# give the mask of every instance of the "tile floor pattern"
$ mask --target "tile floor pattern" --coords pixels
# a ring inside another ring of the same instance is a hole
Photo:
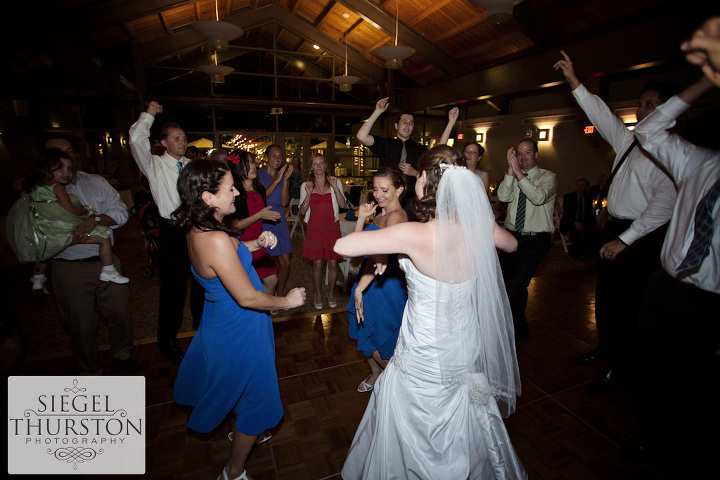
[[[531,479],[664,479],[664,466],[658,463],[646,464],[624,461],[618,454],[618,448],[634,434],[634,423],[625,386],[610,394],[597,397],[586,392],[585,387],[602,369],[602,365],[582,366],[573,363],[573,359],[593,347],[596,335],[594,320],[594,272],[593,268],[539,276],[532,281],[528,310],[531,332],[530,339],[517,347],[523,386],[523,393],[516,413],[506,420],[511,439]],[[305,480],[339,479],[345,456],[369,397],[356,392],[357,385],[369,372],[369,368],[347,335],[347,317],[343,308],[317,314],[307,314],[275,319],[277,367],[285,415],[270,441],[255,447],[246,468],[255,479],[282,479]],[[142,364],[147,383],[147,471],[143,479],[215,479],[225,465],[230,446],[226,436],[232,424],[230,417],[212,434],[201,436],[188,431],[184,426],[190,410],[173,403],[172,386],[178,367],[169,363],[152,342],[137,346],[136,357]],[[66,355],[51,360],[29,361],[22,366],[22,374],[71,374],[74,367],[72,358]],[[107,351],[102,351],[102,359],[109,375],[116,374]],[[186,334],[181,343],[184,349],[191,342],[191,334]]]

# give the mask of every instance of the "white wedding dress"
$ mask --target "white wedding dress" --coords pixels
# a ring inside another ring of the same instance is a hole
[[[374,480],[397,479],[452,480],[475,479],[525,479],[527,475],[511,443],[495,399],[484,374],[467,372],[467,354],[459,335],[443,335],[444,332],[457,331],[473,302],[475,283],[471,281],[453,284],[440,282],[424,275],[406,258],[401,258],[400,263],[406,274],[408,297],[396,350],[387,367],[377,380],[366,410],[356,433],[342,471],[344,480],[367,479]],[[441,370],[447,379],[452,377],[452,381],[442,381]],[[446,373],[454,368],[449,378]]]

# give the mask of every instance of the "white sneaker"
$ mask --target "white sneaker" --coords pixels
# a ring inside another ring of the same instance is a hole
[[[121,275],[115,268],[112,264],[110,267],[103,266],[100,275],[99,279],[102,281],[110,281],[119,284],[125,284],[129,282],[129,278]]]
[[[45,275],[35,275],[31,278],[32,286],[32,295],[39,298],[44,297],[49,295],[49,292],[46,286],[47,278]]]

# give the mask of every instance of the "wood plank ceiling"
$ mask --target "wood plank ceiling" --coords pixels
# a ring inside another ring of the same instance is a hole
[[[626,27],[653,15],[666,14],[672,5],[667,0],[605,0],[596,2],[567,0],[515,0],[514,19],[496,25],[485,20],[485,11],[466,0],[40,0],[20,8],[46,16],[45,21],[63,23],[75,38],[92,42],[84,48],[95,51],[104,62],[112,62],[114,56],[125,86],[145,88],[192,76],[197,84],[207,84],[207,76],[197,71],[200,64],[208,63],[210,53],[203,38],[190,28],[196,20],[215,20],[217,11],[219,19],[240,25],[245,31],[218,60],[232,66],[240,73],[263,75],[281,75],[325,79],[344,73],[345,41],[348,49],[349,74],[362,77],[362,82],[375,96],[387,79],[383,60],[374,53],[377,47],[394,44],[396,12],[399,19],[398,44],[412,46],[416,51],[394,76],[395,84],[408,89],[429,85],[525,56],[535,52],[615,28]],[[29,68],[31,53],[20,52],[3,63],[13,71]],[[283,52],[279,72],[266,57],[273,51]],[[154,67],[167,69],[163,75],[149,73]]]

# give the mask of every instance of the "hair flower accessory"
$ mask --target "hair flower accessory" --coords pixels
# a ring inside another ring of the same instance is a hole
[[[228,161],[236,165],[238,165],[240,161],[240,154],[234,152],[229,155],[228,156]]]

